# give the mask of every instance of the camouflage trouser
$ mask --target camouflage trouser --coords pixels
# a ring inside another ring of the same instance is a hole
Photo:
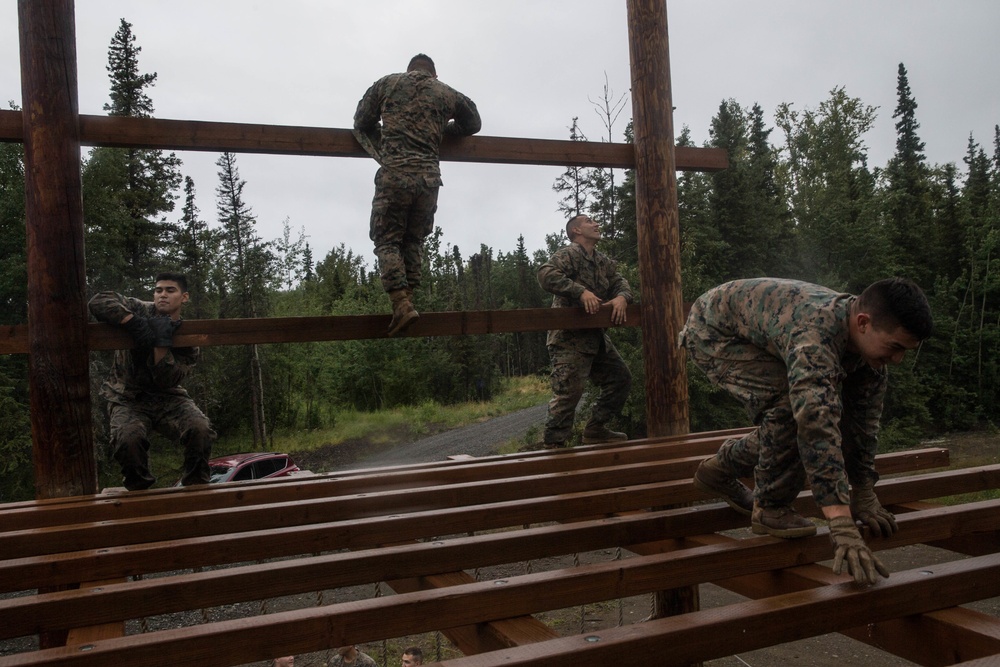
[[[422,252],[424,239],[433,231],[434,215],[436,211],[440,178],[427,178],[379,169],[375,178],[376,189],[372,204],[370,227],[370,238],[374,243],[383,287],[386,292],[402,289],[418,287],[421,281]]]
[[[548,346],[552,368],[550,379],[553,395],[548,405],[548,415],[543,439],[547,443],[564,443],[571,435],[576,408],[582,396],[588,379],[601,390],[593,406],[588,426],[604,425],[620,412],[627,399],[631,385],[630,371],[611,342],[605,336],[597,354],[585,353],[552,345]]]
[[[740,477],[754,476],[755,483],[755,498],[762,507],[777,507],[789,505],[805,486],[806,476],[802,457],[816,457],[816,451],[801,447],[797,435],[797,425],[791,408],[786,366],[782,361],[751,344],[732,340],[708,342],[685,330],[681,339],[695,364],[701,368],[712,382],[725,390],[741,402],[758,428],[742,438],[726,440],[719,451],[720,462]]]
[[[181,443],[184,447],[184,472],[182,480],[183,485],[206,483],[210,480],[208,461],[216,434],[211,427],[209,420],[189,397],[170,395],[142,396],[127,405],[114,403],[109,405],[111,445],[114,449],[114,457],[121,466],[124,486],[130,490],[147,489],[157,481],[150,470],[148,452],[150,445],[148,434],[151,429]]]

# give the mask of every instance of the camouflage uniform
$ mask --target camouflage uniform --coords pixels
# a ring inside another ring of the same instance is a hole
[[[328,667],[378,667],[376,661],[365,653],[359,651],[357,657],[354,662],[346,662],[344,658],[339,655],[335,655],[328,664]]]
[[[695,300],[680,339],[695,362],[713,381],[743,403],[758,429],[743,438],[725,442],[719,452],[719,461],[741,477],[755,476],[755,498],[762,508],[787,506],[808,480],[818,506],[850,505],[849,481],[855,485],[878,481],[874,465],[879,424],[887,382],[886,370],[875,370],[848,348],[850,307],[857,297],[800,281],[763,278],[733,281],[714,288]]]
[[[418,287],[420,283],[423,240],[432,232],[439,188],[442,184],[439,162],[439,148],[445,134],[461,136],[474,134],[480,130],[481,122],[476,106],[469,98],[448,86],[429,73],[421,70],[387,75],[374,83],[359,102],[354,118],[354,135],[381,166],[375,177],[376,189],[372,205],[370,233],[378,260],[383,288],[387,291]]]
[[[158,363],[154,363],[153,349],[116,350],[110,377],[103,383],[100,394],[108,403],[111,445],[114,449],[114,457],[121,466],[126,488],[132,490],[149,488],[156,481],[149,467],[148,451],[150,444],[147,435],[151,428],[182,443],[185,451],[183,484],[207,483],[210,479],[208,461],[216,435],[207,417],[197,406],[180,383],[188,375],[200,356],[200,349],[175,347],[167,350],[166,354]],[[102,292],[95,295],[89,303],[90,312],[97,320],[116,325],[129,314],[149,318],[157,315],[154,304],[111,292]]]
[[[551,382],[553,397],[549,403],[544,438],[545,443],[564,443],[571,435],[575,412],[588,378],[600,389],[600,394],[593,407],[588,427],[604,425],[619,413],[627,399],[631,384],[631,374],[604,329],[549,330],[546,341],[551,361]],[[618,272],[616,261],[595,250],[590,256],[578,242],[556,251],[538,271],[538,281],[542,288],[554,295],[552,307],[580,307],[583,292],[588,289],[604,302],[621,295],[631,304],[633,298],[629,284]]]

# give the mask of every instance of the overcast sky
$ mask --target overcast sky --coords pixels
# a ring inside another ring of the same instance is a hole
[[[606,132],[590,101],[600,99],[606,78],[615,98],[626,94],[626,106],[613,130],[618,142],[631,114],[626,0],[344,0],[76,0],[80,113],[101,114],[108,99],[107,50],[122,17],[132,24],[140,51],[140,71],[158,73],[151,95],[157,118],[350,128],[359,97],[379,76],[404,69],[411,55],[424,51],[435,59],[440,79],[472,97],[483,118],[482,135],[566,139],[574,115],[590,140],[599,140]],[[883,166],[894,150],[897,65],[905,63],[929,162],[956,162],[961,172],[969,134],[992,156],[994,126],[1000,122],[1000,38],[1000,3],[995,0],[827,0],[667,0],[675,128],[689,127],[696,145],[708,140],[708,124],[725,98],[747,107],[759,102],[771,121],[776,107],[786,101],[798,109],[816,109],[835,86],[879,109],[876,126],[866,137],[871,166]],[[278,239],[286,217],[295,233],[304,228],[317,262],[340,242],[374,264],[367,228],[376,165],[371,159],[241,155],[236,160],[263,239]],[[445,162],[437,219],[446,241],[467,257],[484,242],[496,251],[511,252],[522,234],[530,252],[544,247],[544,238],[564,224],[551,186],[562,168]],[[0,103],[21,103],[16,2],[0,3]],[[180,152],[183,173],[194,178],[202,218],[216,225],[217,154]]]

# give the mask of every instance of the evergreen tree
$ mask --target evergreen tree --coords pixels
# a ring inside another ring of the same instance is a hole
[[[778,151],[769,141],[772,128],[766,128],[762,107],[755,103],[749,113],[748,161],[746,171],[746,178],[752,202],[745,214],[749,217],[748,227],[760,234],[760,238],[755,238],[754,242],[764,260],[756,267],[760,274],[782,277],[793,277],[800,274],[798,236],[787,202],[787,198],[780,174]]]
[[[562,195],[558,203],[557,210],[563,213],[566,219],[587,211],[590,203],[589,169],[578,166],[568,166],[565,172],[558,177],[553,185],[553,190]],[[570,128],[570,141],[587,141],[587,138],[580,129],[578,123],[578,117],[573,117]]]
[[[185,177],[184,189],[185,199],[180,224],[174,228],[174,240],[168,256],[172,265],[187,275],[189,290],[194,296],[186,311],[188,317],[199,319],[215,317],[218,311],[218,304],[213,302],[216,290],[210,289],[213,269],[217,264],[219,249],[219,235],[209,228],[208,223],[199,218],[199,210],[195,202],[196,197],[194,181],[189,177]]]
[[[83,171],[84,213],[89,235],[87,246],[89,278],[99,287],[130,291],[146,288],[162,261],[166,242],[170,238],[169,225],[163,216],[174,209],[175,191],[181,184],[180,161],[174,153],[166,154],[159,150],[140,149],[96,148],[91,152]],[[103,107],[113,116],[152,117],[153,103],[145,90],[155,82],[156,74],[140,74],[138,60],[141,47],[136,46],[131,24],[123,19],[111,42],[107,68],[111,82],[110,102]]]
[[[314,266],[312,250],[310,244],[306,241],[303,251],[302,263],[303,265],[303,281],[309,283],[315,278],[314,270]]]
[[[0,143],[0,323],[12,325],[27,323],[27,285],[24,165],[24,146],[16,143]],[[32,498],[34,493],[27,371],[27,355],[0,355],[0,503]],[[10,108],[16,110],[12,102]]]
[[[933,212],[934,228],[929,238],[934,249],[934,261],[936,279],[944,279],[946,284],[951,284],[959,278],[965,264],[967,241],[961,214],[961,195],[956,167],[953,163],[948,163],[938,170],[932,181],[931,200],[936,204]]]
[[[18,324],[27,322],[27,271],[24,154],[24,148],[21,144],[0,143],[0,324]]]
[[[918,105],[912,96],[905,67],[899,63],[897,79],[897,106],[893,116],[896,120],[896,151],[885,172],[887,184],[884,192],[886,221],[892,250],[895,256],[892,273],[908,276],[927,289],[933,284],[936,249],[927,242],[933,231],[933,207],[930,197],[930,173],[925,163],[924,144],[917,135],[919,124],[914,116]]]
[[[216,190],[218,219],[222,226],[222,251],[223,263],[228,269],[227,293],[222,305],[222,316],[253,318],[266,316],[267,310],[267,295],[273,279],[274,258],[268,246],[256,233],[256,220],[250,207],[242,197],[246,183],[240,177],[234,154],[226,152],[222,154],[217,162],[220,183]],[[259,346],[253,343],[246,348],[247,385],[250,390],[250,424],[255,448],[265,447],[268,441],[264,395],[264,380]]]

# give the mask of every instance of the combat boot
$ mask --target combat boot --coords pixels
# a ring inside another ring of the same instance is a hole
[[[598,425],[588,425],[584,430],[582,436],[582,444],[592,444],[616,441],[624,441],[629,439],[626,433],[611,430],[604,424]]]
[[[398,289],[390,292],[389,294],[393,309],[393,315],[387,332],[387,336],[391,337],[403,331],[419,318],[419,313],[414,309],[405,289]]]
[[[751,529],[754,534],[763,535],[765,534],[781,538],[795,538],[811,536],[816,533],[816,525],[789,506],[773,508],[763,508],[755,503],[753,509],[751,524]]]
[[[698,489],[711,495],[721,497],[736,511],[746,516],[751,516],[754,505],[753,494],[752,490],[740,481],[735,474],[728,471],[723,465],[717,455],[703,460],[696,471],[693,478],[693,485]]]

